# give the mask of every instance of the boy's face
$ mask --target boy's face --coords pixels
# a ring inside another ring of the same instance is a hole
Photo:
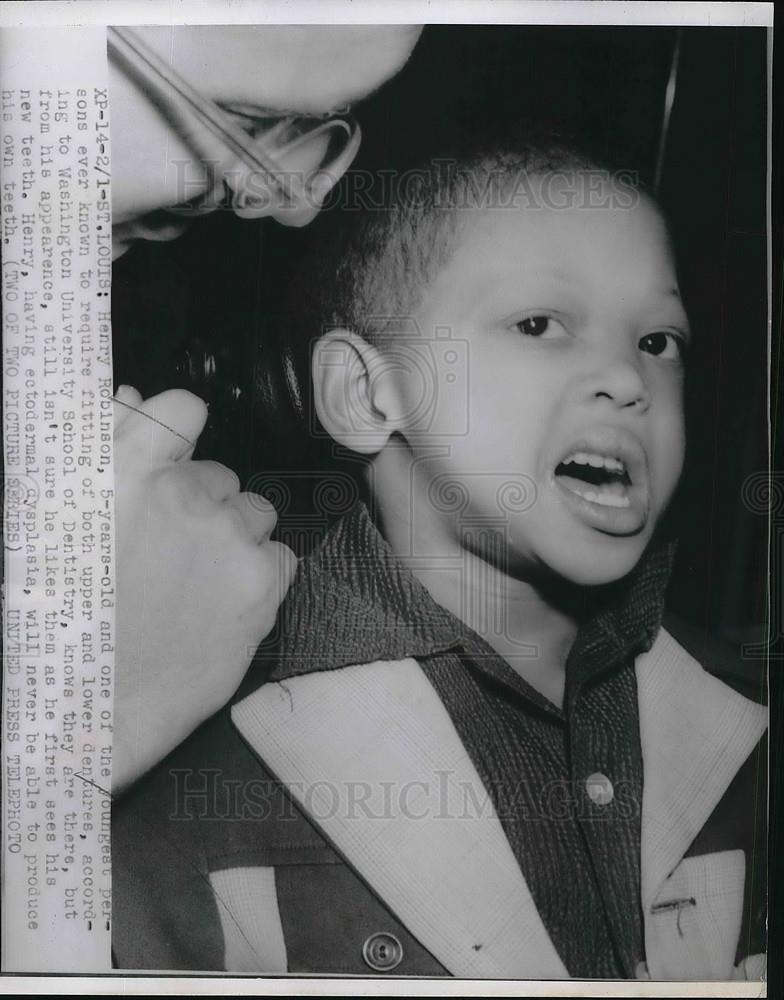
[[[447,327],[454,342],[462,342],[469,376],[466,395],[443,392],[433,430],[458,429],[440,458],[425,457],[433,433],[404,434],[422,459],[426,503],[449,483],[460,483],[467,502],[458,514],[441,514],[453,530],[483,521],[501,533],[509,571],[524,578],[552,573],[578,584],[602,584],[622,577],[637,563],[678,481],[684,454],[682,350],[688,338],[688,322],[681,302],[664,224],[651,203],[639,196],[634,207],[508,209],[477,213],[463,229],[456,252],[435,281],[415,317],[426,338]],[[507,503],[503,483],[525,487],[525,502]],[[402,375],[400,385],[408,406],[419,388]],[[438,366],[445,352],[435,352]],[[444,386],[445,370],[436,384]]]

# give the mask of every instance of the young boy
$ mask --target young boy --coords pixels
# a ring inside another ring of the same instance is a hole
[[[530,147],[466,160],[459,170],[436,167],[400,193],[391,210],[358,220],[315,304],[326,328],[312,351],[313,400],[320,425],[336,444],[366,457],[370,503],[347,510],[302,564],[281,615],[281,647],[273,672],[200,730],[117,810],[114,833],[116,962],[121,967],[279,973],[381,973],[522,979],[567,978],[729,979],[760,976],[764,946],[762,741],[766,711],[709,673],[661,625],[672,548],[656,532],[678,481],[684,456],[683,373],[689,333],[664,222],[648,195],[565,148]]]

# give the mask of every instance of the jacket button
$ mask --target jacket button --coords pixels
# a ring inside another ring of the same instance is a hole
[[[403,957],[403,950],[402,945],[396,936],[388,932],[378,932],[369,936],[364,943],[362,951],[364,961],[373,970],[379,972],[389,972],[399,965]]]
[[[600,772],[595,772],[586,779],[586,793],[593,803],[598,806],[604,806],[609,804],[613,800],[614,794],[614,789],[612,783],[608,777]]]

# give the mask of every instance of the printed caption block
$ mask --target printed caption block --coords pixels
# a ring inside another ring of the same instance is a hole
[[[3,857],[3,970],[18,972],[97,972],[111,969],[111,889],[110,810],[114,612],[111,322],[110,318],[111,238],[108,77],[104,29],[36,29],[0,31],[0,89],[2,93],[2,265],[4,464]]]

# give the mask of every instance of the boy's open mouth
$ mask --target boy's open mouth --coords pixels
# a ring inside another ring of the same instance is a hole
[[[575,451],[569,455],[556,466],[555,474],[562,485],[587,501],[610,507],[625,508],[630,506],[628,489],[631,484],[629,474],[623,461],[619,458],[591,452]]]
[[[590,527],[614,535],[629,535],[638,533],[647,522],[649,501],[646,453],[638,437],[624,428],[607,425],[594,425],[569,444],[553,469],[553,482],[563,500],[576,516]]]

